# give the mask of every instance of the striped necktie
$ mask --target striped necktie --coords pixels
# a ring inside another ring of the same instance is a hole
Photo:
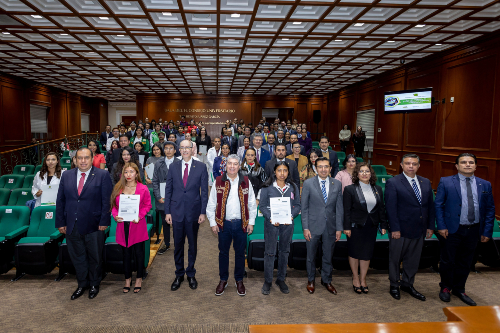
[[[412,179],[412,187],[419,202],[421,205],[421,197],[420,192],[417,186],[415,179]]]
[[[327,203],[327,199],[326,186],[325,187],[326,180],[322,180],[321,183],[322,183],[321,188],[325,204]]]

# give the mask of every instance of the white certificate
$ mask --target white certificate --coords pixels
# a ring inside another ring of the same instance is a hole
[[[277,197],[275,198],[270,198],[271,218],[272,223],[288,224],[292,224],[291,215],[290,197]]]
[[[140,195],[131,195],[121,194],[119,201],[119,208],[118,217],[123,218],[123,221],[128,222],[134,221],[138,222],[139,218],[139,211]]]
[[[139,159],[142,166],[144,166],[144,161],[145,155],[139,155]]]
[[[205,145],[199,145],[198,148],[198,152],[202,154],[202,155],[206,155],[207,153],[207,146]]]
[[[165,192],[166,182],[164,183],[160,183],[160,190],[161,198],[165,198]]]
[[[147,172],[147,177],[152,180],[153,179],[154,171],[154,164],[152,163],[145,167],[146,174]]]
[[[57,196],[59,185],[60,184],[52,185],[48,184],[50,185],[42,185],[41,188],[42,192],[41,199],[41,205],[44,206],[52,206],[56,205]]]

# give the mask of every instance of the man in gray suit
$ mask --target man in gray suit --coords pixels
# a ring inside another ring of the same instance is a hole
[[[323,253],[322,260],[321,283],[331,294],[337,294],[335,287],[331,284],[332,276],[332,255],[334,250],[335,242],[340,239],[343,228],[343,222],[344,218],[343,205],[342,186],[341,182],[328,176],[331,171],[330,161],[326,157],[321,157],[316,160],[316,168],[318,172],[318,176],[306,180],[303,185],[301,202],[302,212],[302,224],[307,250],[307,263],[306,263],[308,278],[307,290],[311,295],[315,290],[315,275],[316,271],[315,262],[316,254],[319,243],[321,240]]]

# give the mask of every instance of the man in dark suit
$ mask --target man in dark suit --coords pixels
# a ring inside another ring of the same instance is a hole
[[[60,233],[66,234],[69,255],[76,271],[78,287],[71,297],[72,300],[79,298],[90,286],[89,299],[95,298],[99,292],[99,287],[102,275],[102,253],[105,238],[104,231],[110,224],[110,200],[112,189],[112,184],[108,172],[92,166],[92,154],[88,148],[80,148],[76,154],[76,161],[77,167],[63,173],[60,181],[57,198],[55,227],[59,229]]]
[[[290,137],[290,143],[286,145],[287,151],[287,156],[293,154],[292,147],[293,147],[293,143],[298,142],[298,139],[297,134],[291,134]],[[302,145],[300,145],[301,151],[300,149],[300,153],[301,155],[305,155],[304,150],[304,146]]]
[[[152,131],[150,127],[150,123],[145,123],[145,128],[143,132],[143,136],[147,139],[149,140],[150,139],[150,135]]]
[[[275,140],[275,135],[269,132],[267,140],[267,144],[263,145],[263,149],[269,151],[271,157],[274,157],[275,155],[275,144],[274,146]]]
[[[135,136],[136,124],[137,123],[133,122],[130,125],[130,132],[129,130],[126,134],[129,139],[129,140],[133,137]]]
[[[265,165],[265,172],[269,178],[274,172],[274,167],[278,161],[284,162],[288,163],[290,172],[292,177],[292,179],[297,186],[300,186],[300,181],[299,174],[296,162],[292,160],[286,158],[286,146],[283,144],[276,144],[275,149],[275,156],[272,157],[271,160],[267,161]]]
[[[390,293],[393,298],[400,300],[400,289],[408,293],[415,298],[425,302],[426,298],[413,287],[415,275],[418,270],[424,239],[432,237],[435,224],[435,210],[433,200],[433,194],[430,181],[425,178],[415,175],[420,165],[418,156],[414,154],[405,154],[402,159],[401,166],[404,172],[388,180],[385,189],[385,199],[387,215],[391,234],[389,238],[389,269]],[[402,277],[400,282],[400,266],[403,262]]]
[[[106,148],[107,140],[112,137],[113,137],[113,133],[111,131],[111,126],[106,124],[105,131],[101,133],[100,138],[100,143],[103,150],[107,149]]]
[[[191,289],[197,289],[197,282],[195,277],[196,271],[194,267],[197,253],[197,240],[199,225],[205,221],[206,215],[206,209],[208,201],[208,177],[207,168],[204,163],[197,161],[192,158],[192,141],[184,140],[181,143],[180,148],[182,159],[175,162],[170,166],[166,183],[164,211],[166,215],[166,222],[173,227],[174,244],[175,248],[174,252],[175,266],[176,266],[175,279],[171,286],[172,291],[178,290],[186,275]],[[188,265],[186,269],[184,267],[184,246],[186,236],[189,244],[188,255]]]
[[[324,136],[323,135],[320,139],[319,145],[322,152],[323,156],[329,159],[331,167],[332,167],[332,174],[331,172],[332,177],[335,177],[339,170],[339,163],[338,158],[336,152],[331,149],[329,149],[330,143],[328,137]]]
[[[249,138],[250,142],[252,142],[251,131],[250,127],[245,127],[244,130],[244,135],[240,135],[238,139],[238,148],[242,146],[244,146],[244,139],[245,137]]]
[[[222,144],[228,144],[230,148],[230,154],[236,154],[238,149],[238,139],[237,141],[236,137],[232,136],[232,132],[230,128],[226,128],[225,130],[224,128],[225,135],[222,141],[223,141]]]
[[[271,158],[269,151],[265,150],[262,145],[263,140],[263,136],[257,135],[253,137],[253,147],[256,151],[256,157],[258,160],[260,165],[265,165]],[[243,154],[243,159],[244,159],[246,155],[246,150],[244,156]]]
[[[122,152],[123,148],[129,146],[130,142],[130,140],[127,135],[122,134],[119,138],[119,144],[120,148],[119,148],[114,151],[113,152],[112,165],[107,167],[111,169],[112,170],[114,164],[118,162]],[[135,155],[136,153],[137,159],[139,159],[138,154],[136,150],[134,150]]]
[[[475,307],[476,303],[465,293],[465,286],[473,260],[478,241],[488,242],[492,236],[493,227],[495,222],[495,207],[490,182],[474,176],[477,165],[476,156],[470,153],[462,153],[456,159],[457,175],[441,178],[436,195],[435,203],[437,226],[439,234],[437,236],[441,244],[440,259],[441,290],[439,296],[442,301],[450,302],[450,293],[452,293],[468,305]]]

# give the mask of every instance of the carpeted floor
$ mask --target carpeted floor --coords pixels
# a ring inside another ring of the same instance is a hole
[[[177,292],[169,291],[174,274],[173,250],[155,258],[149,270],[149,277],[144,281],[142,291],[138,294],[122,294],[123,276],[109,274],[102,283],[100,292],[96,299],[90,301],[86,295],[72,302],[69,298],[77,285],[74,276],[69,275],[60,282],[55,282],[56,271],[45,276],[26,276],[17,282],[10,282],[15,270],[0,276],[0,330],[4,332],[24,331],[131,332],[207,332],[247,332],[247,324],[324,323],[359,322],[433,321],[444,321],[443,307],[464,305],[456,297],[447,305],[438,299],[438,275],[427,270],[418,273],[415,288],[427,296],[427,302],[420,302],[403,293],[401,301],[393,300],[388,293],[388,272],[370,271],[368,279],[370,295],[358,295],[353,292],[350,274],[344,271],[335,271],[333,282],[340,294],[333,296],[319,285],[315,294],[309,295],[306,290],[307,277],[305,271],[288,270],[287,282],[290,288],[290,294],[284,296],[274,285],[269,296],[262,295],[260,291],[263,283],[263,272],[249,271],[245,283],[248,294],[244,297],[237,296],[232,277],[225,293],[218,298],[213,294],[219,280],[217,240],[206,221],[200,229],[198,246],[197,275],[199,286],[197,290],[191,290],[185,281]],[[499,305],[500,287],[499,281],[500,271],[477,265],[483,273],[470,275],[466,291],[480,305]]]

